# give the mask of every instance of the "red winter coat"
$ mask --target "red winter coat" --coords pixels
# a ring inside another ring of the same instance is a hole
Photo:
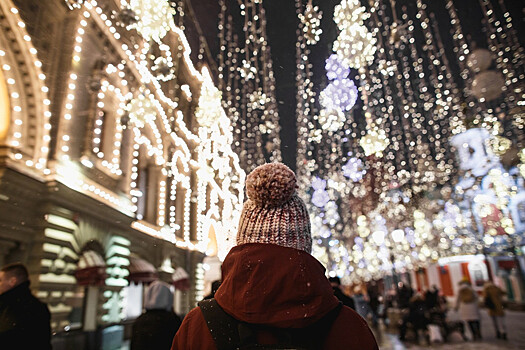
[[[286,328],[302,328],[316,322],[336,306],[338,302],[324,273],[324,268],[314,257],[303,251],[271,244],[247,243],[233,248],[224,261],[222,268],[223,282],[215,295],[217,302],[227,313],[244,322]],[[360,350],[377,350],[378,346],[366,322],[354,311],[347,307],[343,307],[328,334],[323,349]],[[188,313],[174,339],[171,350],[216,349],[214,341],[199,308],[195,308]],[[270,334],[258,334],[259,343],[269,344],[274,340]]]

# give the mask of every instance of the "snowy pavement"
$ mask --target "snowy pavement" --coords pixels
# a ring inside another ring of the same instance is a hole
[[[420,345],[413,342],[400,342],[397,335],[385,333],[379,340],[380,350],[421,350],[425,349],[444,350],[489,350],[512,349],[525,349],[525,312],[517,312],[507,311],[506,318],[508,341],[500,340],[496,338],[492,322],[485,310],[482,310],[482,317],[481,324],[483,341],[462,341],[460,336],[457,333],[450,342],[443,344]],[[457,317],[453,311],[450,313],[451,319]]]

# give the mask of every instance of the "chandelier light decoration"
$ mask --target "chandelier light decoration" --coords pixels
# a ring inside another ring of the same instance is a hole
[[[218,33],[220,50],[217,57],[219,88],[223,97],[223,106],[231,119],[234,136],[232,146],[239,156],[242,167],[248,172],[257,166],[269,162],[281,160],[279,115],[276,98],[274,73],[272,65],[271,52],[267,39],[266,27],[267,23],[265,9],[261,0],[248,0],[232,1],[218,0],[219,13],[218,18]],[[317,10],[312,7],[312,11],[305,13],[305,19],[309,24],[309,32],[314,40],[320,34],[319,29],[320,18],[313,13]],[[239,15],[231,16],[232,12]]]
[[[370,16],[366,11],[364,7],[360,6],[359,0],[343,0],[340,4],[335,7],[334,15],[334,19],[340,31],[340,33],[333,45],[333,51],[337,54],[341,61],[345,62],[349,67],[357,69],[365,67],[373,61],[376,48],[376,40],[373,35],[364,24],[364,20],[368,19]]]

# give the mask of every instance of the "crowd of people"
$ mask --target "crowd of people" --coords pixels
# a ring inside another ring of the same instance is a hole
[[[507,336],[503,298],[505,293],[498,287],[490,281],[486,282],[483,289],[480,293],[474,290],[468,278],[461,279],[458,286],[456,299],[451,308],[446,298],[435,285],[423,292],[416,292],[407,284],[400,282],[395,289],[388,291],[383,298],[378,295],[375,283],[370,284],[364,294],[362,286],[355,287],[351,296],[343,293],[339,277],[328,278],[333,286],[335,296],[344,304],[354,309],[376,329],[378,319],[382,318],[385,324],[393,323],[390,328],[399,330],[399,340],[406,341],[408,331],[413,333],[413,341],[419,342],[421,335],[428,342],[442,342],[447,341],[453,332],[458,332],[465,341],[470,339],[476,341],[482,340],[480,308],[485,307],[493,322],[495,333],[497,339],[507,340]],[[391,320],[386,310],[398,310],[399,320],[391,314]],[[456,317],[449,318],[449,311],[454,310]],[[467,327],[471,337],[467,337]]]
[[[248,199],[244,204],[240,219],[236,243],[224,260],[222,267],[222,279],[213,284],[212,292],[181,320],[173,311],[173,294],[168,284],[154,280],[145,292],[144,313],[136,319],[132,329],[131,350],[152,349],[226,349],[248,346],[275,345],[308,349],[349,349],[378,350],[378,344],[367,322],[376,328],[381,318],[390,323],[387,309],[400,309],[403,314],[398,325],[400,338],[404,340],[409,329],[413,330],[417,339],[420,332],[428,336],[429,326],[446,338],[457,327],[464,336],[464,328],[447,321],[447,302],[435,285],[424,293],[414,292],[408,285],[401,283],[394,290],[382,295],[376,282],[354,287],[352,296],[345,295],[338,277],[326,278],[323,265],[311,255],[312,242],[309,217],[305,203],[296,195],[297,181],[293,172],[283,164],[273,163],[257,167],[246,179],[246,192]],[[50,313],[46,305],[33,296],[29,288],[29,275],[25,266],[18,263],[5,266],[0,271],[0,344],[2,349],[51,349]],[[466,278],[459,285],[455,307],[462,321],[468,324],[473,340],[482,340],[480,321],[480,300],[488,308],[498,338],[507,339],[503,306],[503,291],[488,281],[480,297]]]

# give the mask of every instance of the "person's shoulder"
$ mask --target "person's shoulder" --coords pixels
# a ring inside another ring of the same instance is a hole
[[[201,332],[208,328],[204,316],[201,311],[200,307],[194,307],[184,318],[181,327],[187,328],[191,332]]]
[[[345,306],[343,306],[336,320],[336,322],[340,322],[349,323],[355,324],[355,326],[364,326],[368,327],[367,323],[366,322],[356,311],[349,307]]]
[[[378,349],[376,340],[366,321],[355,311],[346,306],[343,306],[333,325],[328,337],[328,342],[325,347],[327,349],[351,349],[374,350]]]

